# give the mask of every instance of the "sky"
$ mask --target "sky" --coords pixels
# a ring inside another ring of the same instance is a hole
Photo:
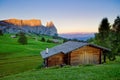
[[[46,25],[47,22],[52,21],[56,27],[58,31],[58,33],[72,33],[89,32],[98,32],[98,28],[102,19],[106,17],[107,17],[111,25],[114,23],[114,19],[118,16],[120,15],[120,0],[0,0],[0,20],[11,19],[9,18],[26,19],[39,19],[41,20],[43,25]]]

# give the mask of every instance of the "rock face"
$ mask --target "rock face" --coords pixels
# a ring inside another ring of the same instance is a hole
[[[25,20],[13,19],[7,19],[9,20],[4,20],[0,21],[0,29],[5,33],[14,33],[15,34],[21,31],[29,34],[37,34],[37,35],[41,34],[53,36],[57,34],[58,34],[57,31],[57,30],[52,21],[48,22],[47,22],[46,26],[42,25],[41,20],[33,19],[29,20]]]

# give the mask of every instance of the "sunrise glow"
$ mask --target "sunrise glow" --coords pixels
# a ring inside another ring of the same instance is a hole
[[[43,25],[46,25],[46,22],[49,21],[53,21],[53,22],[58,30],[58,33],[62,33],[81,32],[96,32],[98,31],[98,27],[102,18],[106,17],[108,18],[110,23],[113,24],[113,18],[114,20],[120,11],[120,8],[119,3],[120,5],[120,0],[29,0],[0,0],[0,11],[1,9],[0,16],[0,20],[8,19],[12,18],[23,19],[30,19],[34,18],[35,19],[39,19],[41,20]]]

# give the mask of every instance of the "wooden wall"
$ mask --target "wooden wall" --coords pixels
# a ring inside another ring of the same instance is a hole
[[[48,65],[47,64],[48,67],[52,66],[59,65],[64,63],[64,54],[63,53],[59,53],[59,54],[54,55],[48,58],[48,63],[47,61]]]
[[[91,46],[85,46],[83,47],[82,47],[71,52],[65,55],[66,54],[60,53],[59,53],[48,58],[47,61],[47,65],[48,67],[53,66],[64,64],[64,63],[69,65],[73,65],[86,64],[97,64],[101,63],[101,56],[102,50],[98,48]]]
[[[99,64],[101,61],[101,50],[97,48],[90,46],[85,46],[80,48],[76,50],[75,50],[70,53],[70,64],[73,65],[86,64]]]

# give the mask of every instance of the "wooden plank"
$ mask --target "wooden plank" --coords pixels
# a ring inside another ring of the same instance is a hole
[[[71,53],[71,64],[74,64],[75,61],[75,64],[79,63],[78,64],[94,64],[95,63],[95,64],[98,64],[100,60],[100,49],[94,47],[91,47],[91,46],[86,46],[79,49],[78,49],[74,51],[72,51],[72,53]],[[76,63],[76,62],[78,62]],[[95,55],[95,56],[94,55]]]
[[[97,48],[89,46],[85,46],[81,48],[73,51],[71,52],[67,55],[66,56],[62,53],[60,53],[56,55],[52,56],[48,59],[48,62],[49,66],[59,65],[64,63],[65,62],[72,65],[87,64],[96,64],[100,63],[101,57],[99,56],[101,56],[100,52],[101,50]]]
[[[48,66],[51,66],[60,65],[64,63],[64,54],[60,53],[56,55],[54,55],[48,58]]]

